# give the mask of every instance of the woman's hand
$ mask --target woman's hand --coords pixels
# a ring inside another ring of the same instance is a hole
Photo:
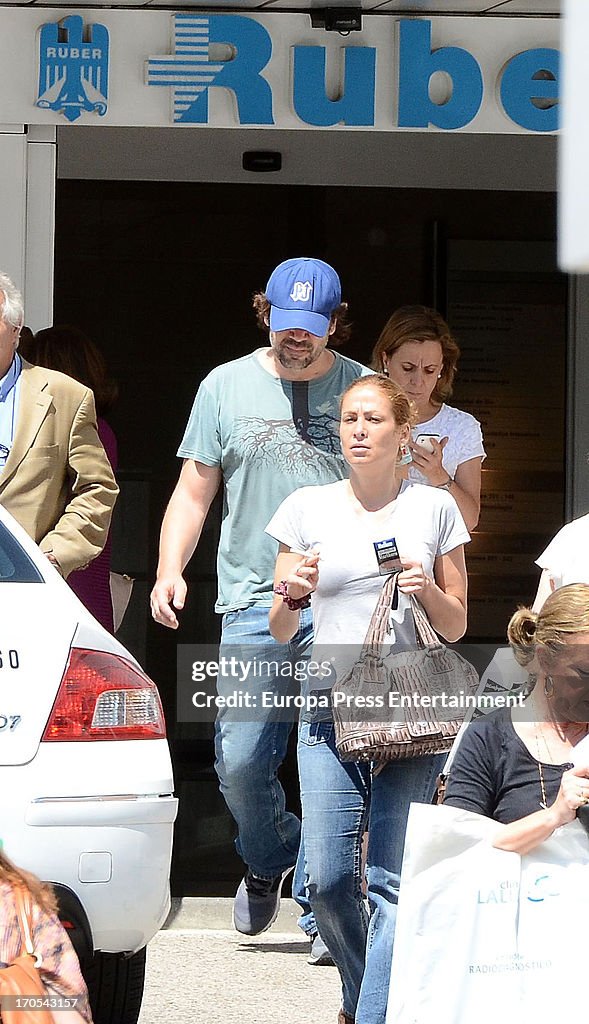
[[[563,773],[559,790],[555,802],[549,807],[532,813],[511,823],[501,825],[493,843],[496,848],[525,855],[552,835],[555,829],[574,820],[578,809],[589,803],[589,768],[576,767]]]
[[[276,564],[274,582],[275,587],[285,581],[288,598],[297,601],[313,593],[317,586],[319,575],[318,565],[319,553],[311,548],[304,557],[281,543]],[[298,630],[300,613],[298,608],[290,609],[281,595],[275,593],[273,602],[269,615],[269,626],[272,636],[280,643],[289,642]]]
[[[435,631],[449,642],[455,642],[463,636],[466,629],[466,570],[463,544],[445,554],[437,556],[434,563],[434,575],[433,579],[428,576],[421,562],[415,559],[401,558],[403,569],[398,575],[398,588],[401,593],[408,595],[416,595],[423,606]]]
[[[421,562],[406,559],[402,559],[403,570],[397,575],[397,584],[399,591],[405,594],[421,594],[426,588],[432,584],[432,580],[427,575]]]
[[[317,587],[319,572],[318,567],[319,553],[315,551],[310,551],[293,569],[285,578],[287,585],[288,596],[293,599],[297,600],[313,593]]]
[[[450,438],[444,437],[438,441],[433,438],[429,438],[433,449],[431,452],[424,447],[409,440],[408,445],[411,452],[414,466],[424,475],[431,486],[439,486],[444,484],[448,481],[449,475],[442,464],[443,451]]]
[[[445,437],[438,442],[434,438],[430,438],[433,449],[431,453],[421,445],[408,441],[414,464],[426,478],[429,485],[437,487],[448,485],[448,490],[456,502],[469,532],[474,530],[478,523],[480,510],[481,473],[482,457],[476,457],[461,463],[457,468],[453,479],[442,464],[443,451],[449,439]]]
[[[553,816],[555,822],[554,827],[565,824],[575,819],[578,808],[589,804],[589,768],[576,767],[563,773],[558,794],[554,803],[549,809]]]

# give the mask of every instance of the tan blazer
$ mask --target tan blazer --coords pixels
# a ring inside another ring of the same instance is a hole
[[[47,554],[52,552],[64,575],[87,564],[100,553],[105,543],[118,490],[111,467],[97,432],[94,398],[90,389],[64,374],[32,365],[23,359],[17,422],[13,444],[4,468],[0,470],[0,502]]]

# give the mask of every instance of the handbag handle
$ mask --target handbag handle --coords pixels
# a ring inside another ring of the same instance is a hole
[[[444,646],[434,629],[425,610],[417,598],[413,594],[409,596],[415,624],[416,636],[419,644],[423,647],[442,647]]]
[[[36,952],[32,936],[32,901],[30,893],[24,886],[18,885],[14,890],[15,903],[19,928],[21,935],[22,944],[27,954],[34,958],[36,967],[40,966],[43,960],[42,956]]]
[[[363,654],[379,657],[381,647],[386,636],[391,606],[395,596],[397,572],[386,579],[371,617],[363,646]]]
[[[394,572],[386,579],[371,617],[363,646],[363,654],[378,657],[381,653],[381,647],[386,637],[391,607],[395,596],[398,572]],[[414,620],[416,639],[419,647],[434,647],[438,648],[443,646],[429,619],[425,610],[414,595],[410,595],[410,606]]]

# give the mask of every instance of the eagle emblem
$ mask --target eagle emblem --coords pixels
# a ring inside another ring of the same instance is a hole
[[[105,26],[98,24],[87,26],[85,32],[82,16],[72,15],[57,23],[48,23],[41,28],[40,39],[39,84],[36,105],[41,108],[47,108],[61,112],[70,122],[78,119],[83,111],[96,112],[102,117],[107,111],[109,59],[109,33]]]

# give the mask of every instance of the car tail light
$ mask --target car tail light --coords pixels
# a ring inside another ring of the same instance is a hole
[[[71,652],[42,740],[47,741],[78,741],[164,738],[166,734],[164,716],[157,688],[151,679],[136,666],[115,654],[74,648]]]

